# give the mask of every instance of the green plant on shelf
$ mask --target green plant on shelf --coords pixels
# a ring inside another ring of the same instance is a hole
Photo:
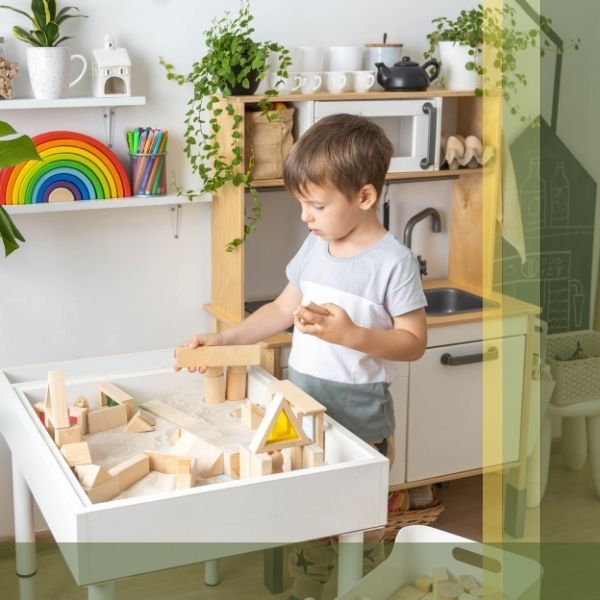
[[[243,118],[226,99],[233,95],[251,95],[270,70],[269,56],[276,57],[278,61],[277,76],[281,79],[288,77],[287,70],[291,63],[288,49],[275,41],[257,42],[251,38],[255,31],[252,24],[254,18],[250,11],[248,0],[242,0],[238,14],[233,16],[228,13],[221,17],[213,20],[210,28],[203,33],[207,53],[198,61],[194,62],[189,73],[181,75],[175,71],[175,67],[160,57],[160,62],[167,72],[167,78],[181,85],[192,84],[192,95],[188,102],[189,108],[185,114],[184,152],[190,162],[193,172],[200,177],[201,190],[184,190],[176,185],[178,194],[192,197],[201,193],[213,193],[228,183],[238,186],[245,186],[253,199],[252,210],[245,223],[242,237],[234,239],[226,246],[227,251],[233,251],[254,231],[261,216],[261,205],[257,190],[252,184],[253,159],[249,159],[248,168],[244,169],[241,126]],[[270,101],[279,94],[276,88],[266,90],[258,105],[261,112],[269,121],[280,117],[280,113],[270,109]],[[231,136],[226,150],[219,139],[221,120],[225,116],[231,120]]]
[[[12,126],[5,122],[0,121],[0,168],[10,167],[29,160],[41,160],[32,141],[29,137],[24,135],[18,136]],[[25,242],[24,238],[2,206],[0,204],[0,234],[5,250],[5,256],[7,256],[20,247],[18,242]]]

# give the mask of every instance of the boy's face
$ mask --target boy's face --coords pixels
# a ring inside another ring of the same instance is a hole
[[[322,239],[330,241],[335,240],[342,240],[352,234],[363,221],[370,209],[361,202],[362,192],[358,193],[350,199],[330,184],[319,186],[312,184],[308,184],[304,195],[296,197],[301,205],[301,219],[313,233]]]

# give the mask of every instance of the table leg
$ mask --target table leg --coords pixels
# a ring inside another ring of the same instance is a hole
[[[16,554],[16,573],[19,578],[29,578],[36,574],[37,569],[36,560],[36,551],[34,521],[34,499],[24,478],[21,473],[18,465],[13,457],[12,465],[13,505]]]
[[[587,417],[588,438],[588,442],[590,450],[590,458],[592,471],[592,475],[596,492],[600,498],[600,415],[595,415]]]
[[[361,531],[343,534],[338,537],[339,544],[338,549],[338,596],[345,592],[350,588],[362,577],[363,559],[363,551],[364,533]]]
[[[284,554],[282,546],[278,546],[263,551],[263,575],[265,587],[269,590],[271,594],[277,594],[283,592],[284,560],[283,562]]]
[[[88,600],[115,600],[116,596],[116,586],[114,581],[91,585],[88,586]]]
[[[204,562],[204,581],[206,585],[211,586],[216,586],[219,582],[219,577],[218,562],[217,558],[212,560],[208,560]]]
[[[562,430],[561,439],[562,453],[564,457],[566,465],[569,470],[577,471],[582,469],[585,464],[587,451],[587,438],[585,417],[569,417],[562,419]]]
[[[538,506],[543,498],[547,483],[550,458],[551,436],[551,421],[550,417],[547,413],[542,419],[539,436],[532,453],[528,460],[527,473],[527,508],[534,508]]]

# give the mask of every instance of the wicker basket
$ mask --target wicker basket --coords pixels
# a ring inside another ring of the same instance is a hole
[[[414,525],[429,525],[435,522],[444,509],[444,505],[436,494],[435,499],[435,504],[427,507],[417,509],[390,511],[388,513],[388,522],[384,529],[383,541],[390,542],[395,541],[398,531],[405,526]]]
[[[552,404],[563,405],[600,398],[600,332],[588,330],[558,334],[549,335],[547,339],[547,361],[551,368],[556,384],[552,398]],[[576,352],[578,341],[583,352],[591,357],[565,361]],[[556,360],[557,356],[564,360]]]

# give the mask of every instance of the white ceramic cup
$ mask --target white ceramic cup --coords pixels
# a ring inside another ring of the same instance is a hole
[[[348,72],[361,69],[362,61],[362,56],[363,50],[361,46],[331,46],[327,48],[326,59],[326,67],[328,71],[339,71]]]
[[[348,82],[348,78],[345,72],[341,71],[331,71],[325,73],[325,86],[328,92],[333,93],[339,93],[343,92]]]
[[[300,92],[303,94],[310,94],[318,91],[321,86],[322,80],[322,75],[318,72],[303,72],[299,74],[301,78],[301,83]]]
[[[302,84],[302,79],[298,73],[289,73],[288,78],[281,78],[275,73],[271,73],[271,87],[278,90],[277,91],[282,94],[287,93],[292,93],[298,90]]]
[[[27,62],[30,80],[35,98],[42,99],[56,99],[66,97],[67,91],[81,80],[87,69],[87,62],[84,56],[77,54],[71,55],[69,48],[64,46],[56,47],[27,47]],[[69,82],[69,69],[72,59],[78,59],[82,61],[83,67],[80,73],[73,81]]]
[[[374,85],[375,79],[375,71],[353,71],[351,74],[351,83],[353,91],[358,92],[366,92]]]
[[[294,70],[305,72],[315,72],[319,73],[323,71],[323,48],[315,46],[303,46],[298,48],[300,53],[299,64]]]

